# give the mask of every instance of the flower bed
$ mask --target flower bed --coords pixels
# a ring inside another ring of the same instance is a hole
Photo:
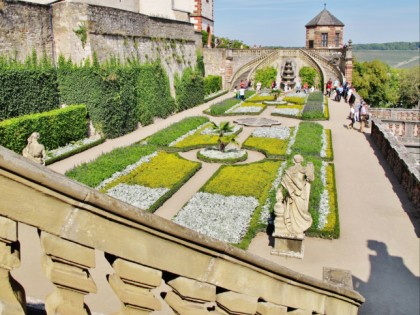
[[[276,98],[275,95],[255,95],[248,99],[247,98],[247,102],[254,102],[261,103],[265,101],[275,101]]]
[[[305,157],[308,156],[319,156],[322,148],[322,140],[323,128],[320,124],[312,122],[301,122],[299,125],[299,130],[297,134],[295,142],[291,149],[291,155],[300,154]]]
[[[236,223],[229,226],[233,233],[238,233],[238,237],[241,241],[237,243],[240,248],[247,248],[252,239],[264,226],[260,221],[260,217],[263,205],[265,205],[267,199],[273,182],[277,175],[278,170],[281,164],[280,161],[267,160],[265,161],[243,165],[222,166],[200,190],[202,192],[227,196],[234,196],[253,197],[258,200],[258,205],[248,220],[247,229],[237,228]],[[226,215],[230,216],[233,209],[222,206],[219,209],[219,214],[223,219]],[[235,212],[232,215],[240,215]]]
[[[102,192],[110,193],[115,198],[120,199],[131,204],[141,204],[148,207],[143,209],[153,212],[170,197],[193,175],[201,168],[201,164],[196,162],[192,162],[182,158],[177,154],[160,151],[157,155],[142,163],[136,168],[130,172],[119,177],[103,186]],[[144,195],[135,195],[136,191],[142,191],[143,193],[150,192],[152,196]],[[133,186],[129,192],[125,192],[126,185]],[[145,198],[149,203],[144,202]]]
[[[271,115],[275,116],[279,116],[295,118],[300,118],[304,105],[278,105],[271,113]]]
[[[306,103],[302,113],[302,119],[307,120],[325,120],[324,105],[324,95],[320,92],[314,92],[309,95]]]
[[[228,90],[221,90],[210,94],[206,96],[205,95],[204,102],[208,102],[212,100],[228,93]]]
[[[54,150],[50,150],[46,152],[47,157],[45,162],[46,166],[69,157],[76,154],[84,151],[100,144],[104,142],[106,138],[102,138],[99,136],[94,136],[96,137],[87,138],[71,143],[63,147],[58,148]]]
[[[248,155],[247,152],[244,150],[233,149],[225,150],[225,152],[222,152],[215,148],[206,148],[197,152],[197,158],[205,162],[214,163],[224,163],[229,164],[247,160]]]
[[[209,147],[212,146],[217,145],[218,134],[213,131],[211,123],[206,123],[193,130],[192,130],[169,144],[169,147],[182,151],[188,151],[197,148]],[[242,130],[242,128],[236,125],[233,130],[234,133],[239,134]],[[227,132],[226,135],[230,135]]]
[[[226,114],[224,115],[236,115],[240,114],[251,115],[257,115],[261,113],[266,107],[267,106],[261,103],[251,103],[243,102],[232,107],[224,113]]]
[[[265,155],[269,158],[278,159],[285,159],[291,133],[294,131],[294,128],[282,127],[270,127],[268,128],[264,127],[262,128],[256,128],[252,135],[246,139],[242,146],[242,148],[259,151]]]
[[[228,99],[216,104],[212,105],[206,110],[203,112],[206,114],[214,116],[222,116],[226,114],[224,113],[232,107],[242,102],[241,101],[241,100],[236,97],[232,99]],[[245,91],[245,99],[247,99],[254,95],[255,91],[250,90],[246,90],[248,91]]]
[[[327,238],[338,238],[340,234],[338,206],[336,190],[335,176],[334,165],[326,162],[322,162],[319,168],[319,174],[322,187],[319,188],[320,191],[319,198],[311,198],[310,203],[312,199],[319,199],[318,208],[315,205],[311,204],[310,209],[311,214],[314,220],[313,224],[307,232],[308,236]],[[311,194],[319,191],[313,190],[311,186]]]
[[[205,123],[209,122],[209,118],[202,116],[198,116],[194,117],[189,117],[171,125],[168,127],[157,132],[148,138],[142,143],[150,144],[162,147],[167,146],[179,138],[192,130],[198,128]]]
[[[259,204],[257,199],[253,197],[237,196],[226,196],[219,194],[214,194],[202,192],[197,192],[187,204],[177,215],[173,221],[188,228],[225,242],[237,244],[241,241],[242,236],[246,234],[251,216]]]
[[[289,94],[286,96],[284,96],[282,100],[287,102],[299,105],[304,105],[306,101],[306,96],[305,94],[295,93],[293,94]]]
[[[140,160],[140,159],[149,155],[156,151],[156,146],[135,144],[130,146],[122,148],[118,148],[97,158],[96,160],[86,163],[84,163],[68,171],[65,175],[77,181],[93,188],[97,187],[103,181],[113,176],[114,173],[120,172],[130,165],[134,164]]]
[[[322,139],[322,148],[320,154],[321,157],[325,160],[331,161],[333,160],[333,156],[332,137],[331,130],[329,129],[325,129],[323,130]]]
[[[267,105],[286,105],[288,104],[287,101],[283,101],[284,100],[280,101],[264,101],[263,103]]]

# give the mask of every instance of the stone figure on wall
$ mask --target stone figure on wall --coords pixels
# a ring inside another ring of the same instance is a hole
[[[309,200],[311,183],[314,179],[314,168],[312,163],[308,163],[306,167],[302,166],[303,158],[301,155],[294,155],[294,161],[295,165],[286,170],[281,182],[282,187],[278,190],[276,198],[277,202],[274,209],[276,217],[275,222],[275,231],[273,236],[301,238],[304,238],[304,233],[312,224],[312,218],[309,212]],[[282,191],[283,187],[288,193],[284,199]]]
[[[45,165],[45,162],[46,154],[44,145],[40,144],[38,141],[40,134],[37,132],[33,132],[27,140],[28,142],[27,146],[23,149],[22,154],[24,157],[36,163],[43,165]]]

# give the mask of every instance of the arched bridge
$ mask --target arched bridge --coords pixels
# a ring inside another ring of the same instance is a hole
[[[297,76],[301,67],[308,66],[315,68],[325,83],[329,78],[333,79],[338,78],[342,83],[346,77],[346,60],[351,59],[351,50],[349,54],[348,49],[325,49],[321,50],[307,49],[253,49],[241,50],[219,49],[206,49],[203,51],[206,67],[206,74],[222,75],[225,89],[232,89],[239,84],[241,80],[253,80],[256,71],[267,66],[273,66],[278,69],[277,82],[283,82],[282,74],[286,61],[291,64],[295,75]]]

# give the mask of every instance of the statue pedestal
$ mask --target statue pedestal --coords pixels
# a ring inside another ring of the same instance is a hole
[[[274,235],[275,240],[274,247],[271,251],[271,254],[274,255],[284,256],[302,259],[304,254],[304,248],[303,244],[304,236],[282,235]]]

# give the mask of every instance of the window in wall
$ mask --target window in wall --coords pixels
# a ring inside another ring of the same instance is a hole
[[[328,33],[322,33],[321,36],[321,46],[323,47],[327,47],[328,45]]]
[[[315,48],[314,47],[314,41],[313,40],[309,40],[309,49]]]
[[[336,33],[335,36],[335,46],[338,47],[339,47],[339,41],[340,33]]]

